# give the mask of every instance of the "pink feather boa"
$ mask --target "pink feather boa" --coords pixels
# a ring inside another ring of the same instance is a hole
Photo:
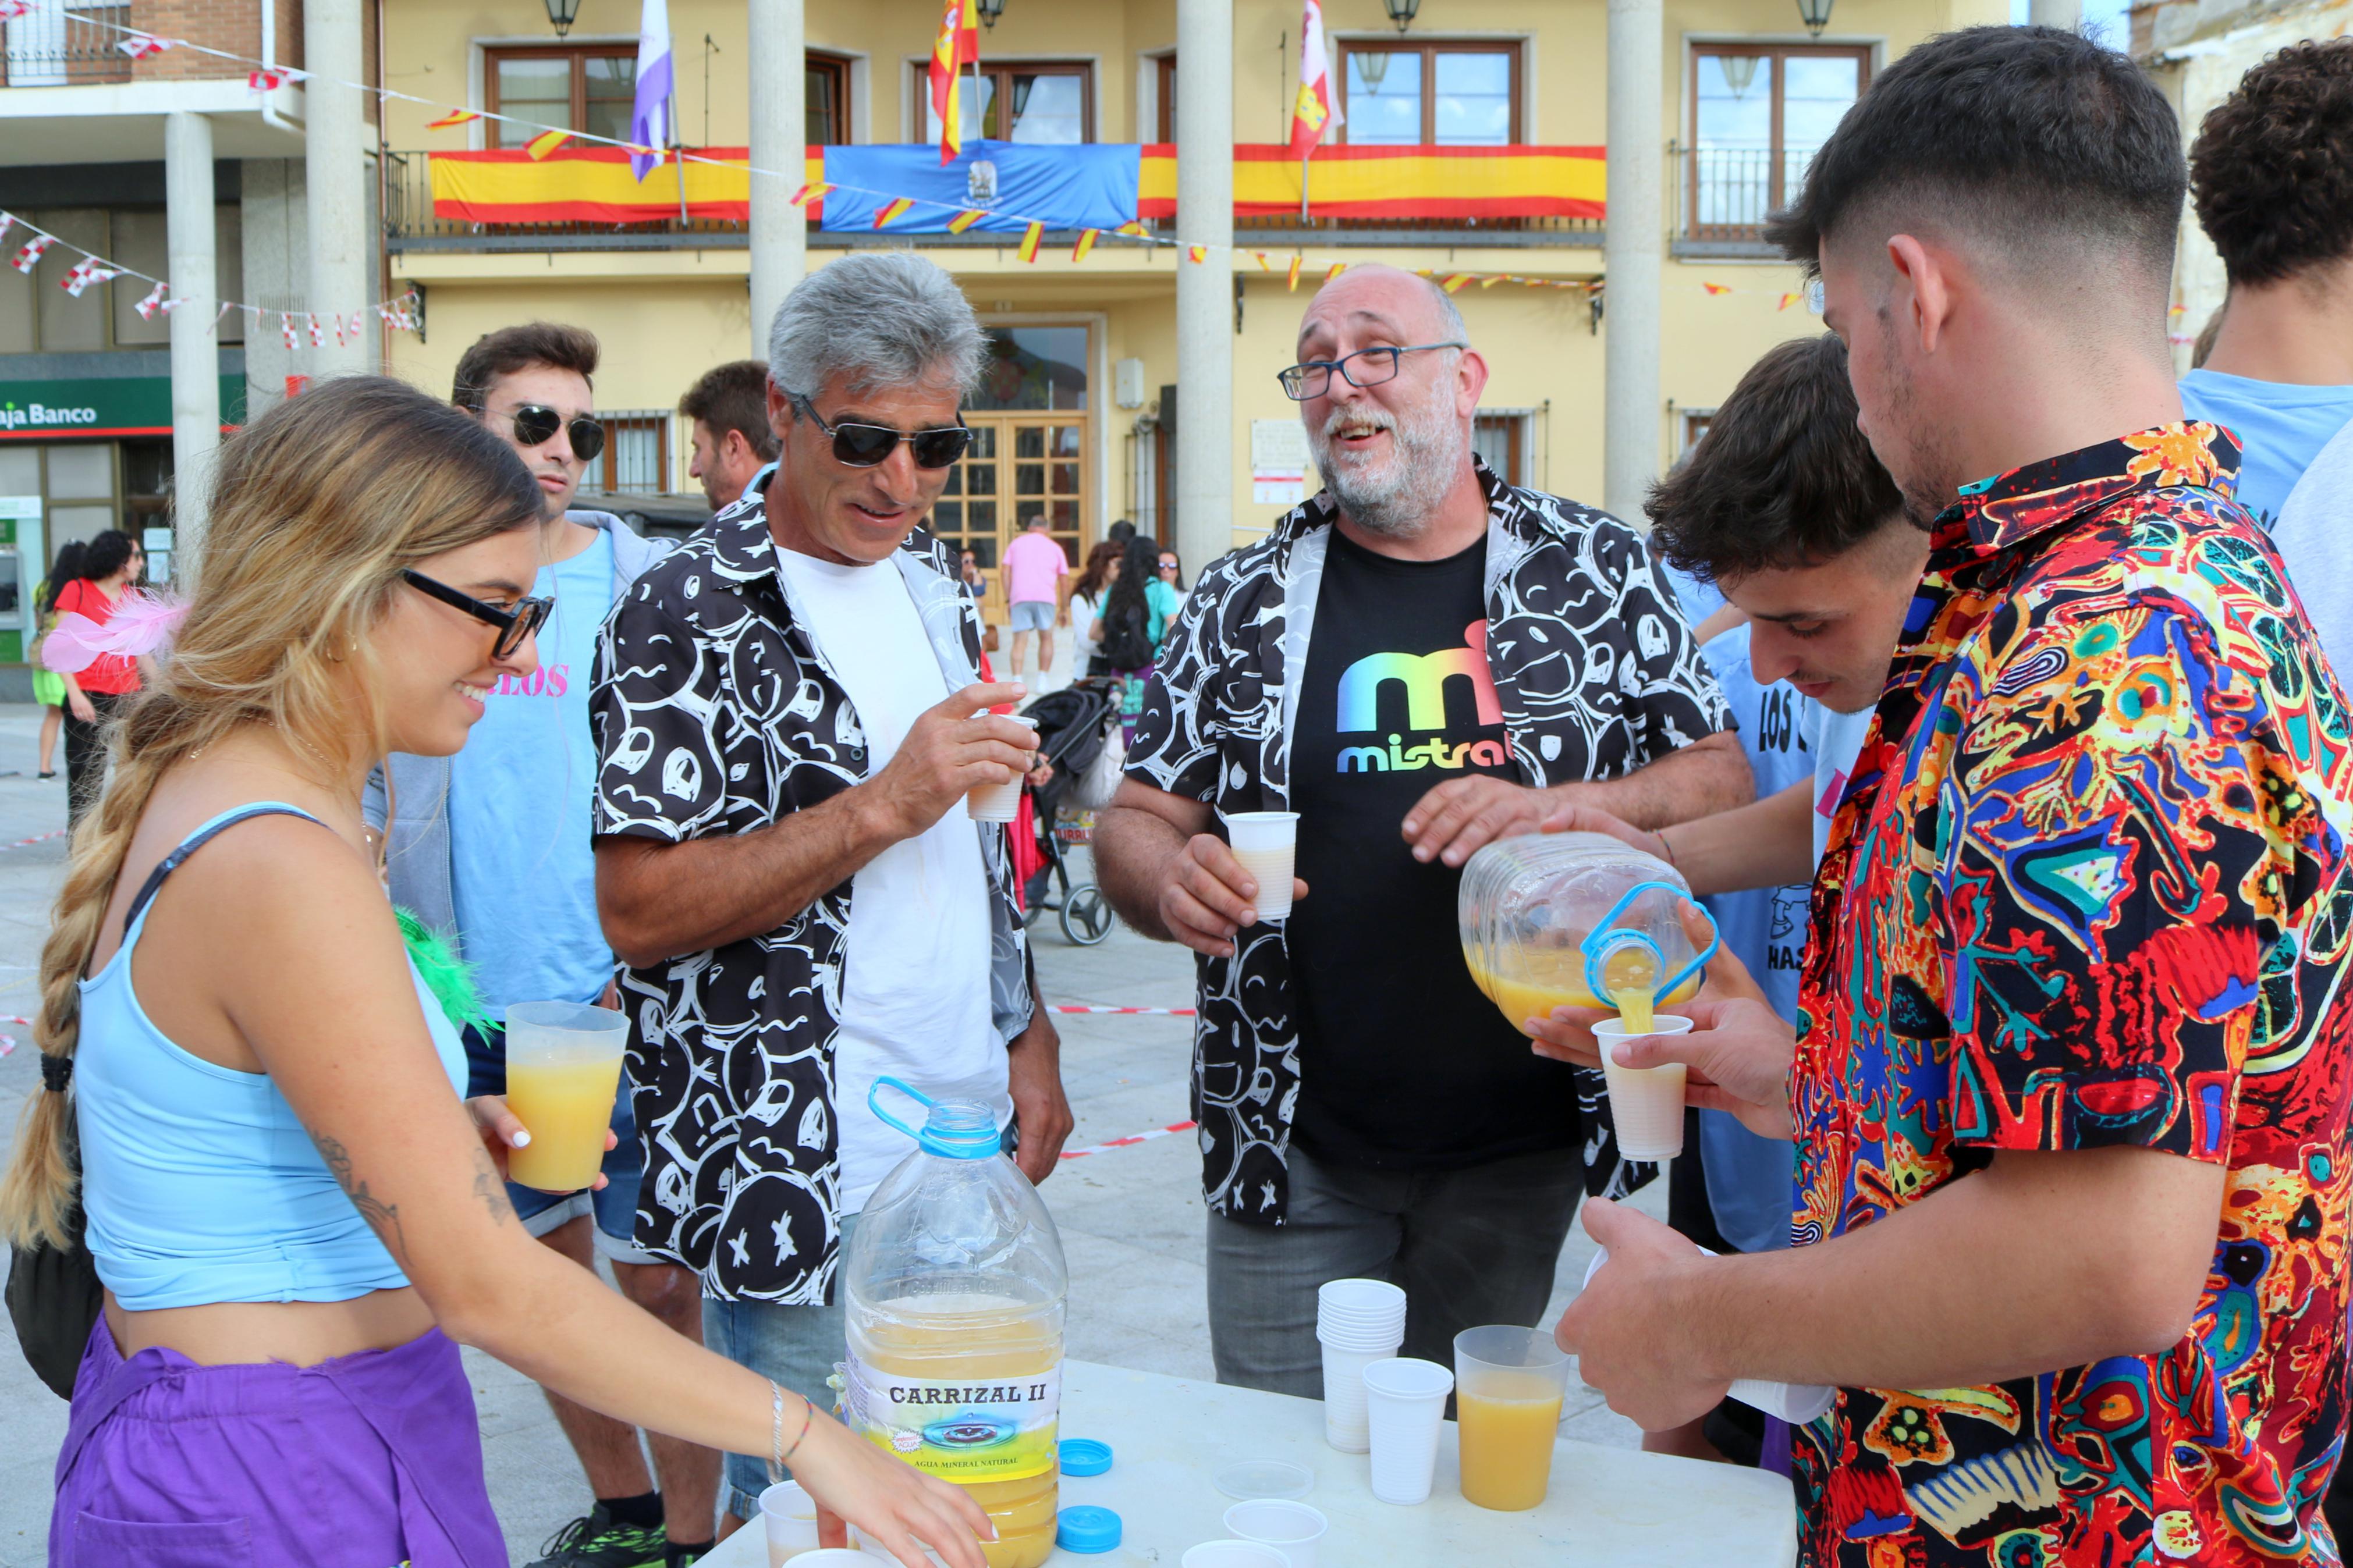
[[[41,640],[41,661],[49,669],[59,674],[79,674],[102,655],[155,656],[167,649],[188,608],[186,601],[172,596],[132,589],[117,601],[108,620],[102,625],[73,611],[60,615],[54,628]]]

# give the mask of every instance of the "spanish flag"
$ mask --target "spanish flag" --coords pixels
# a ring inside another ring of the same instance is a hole
[[[947,231],[953,234],[961,234],[966,231],[985,215],[983,209],[965,209],[958,212],[947,224]]]
[[[1271,263],[1265,252],[1253,252],[1254,257],[1263,271],[1271,274],[1273,270]]]
[[[1073,263],[1082,262],[1092,250],[1100,234],[1100,230],[1092,227],[1082,229],[1073,246],[1071,259]]]
[[[458,109],[428,122],[428,129],[438,129],[448,128],[472,121],[482,118],[478,112],[463,109]]]
[[[1801,300],[1804,297],[1801,292],[1791,291],[1781,294],[1776,310],[1786,310],[1789,306]]]
[[[791,205],[797,207],[802,206],[811,202],[821,201],[824,195],[835,188],[831,184],[820,181],[804,184],[790,199]]]
[[[1731,287],[1713,282],[1703,282],[1702,287],[1706,293],[1712,296],[1729,294],[1735,290]]]
[[[1025,263],[1031,263],[1035,261],[1045,225],[1039,221],[1033,221],[1028,225],[1017,253],[1019,260]]]
[[[1440,287],[1449,295],[1455,293],[1471,279],[1471,274],[1459,272],[1450,274],[1440,280]]]
[[[525,145],[524,152],[533,161],[543,161],[570,139],[573,133],[567,131],[551,130],[532,138]]]
[[[873,228],[880,230],[912,209],[914,203],[913,198],[894,198],[877,209],[872,224]]]
[[[1302,258],[1295,254],[1289,263],[1286,280],[1288,291],[1295,291],[1302,266]]]
[[[928,68],[931,108],[941,125],[941,165],[951,163],[961,152],[960,84],[964,68],[978,63],[979,48],[975,0],[944,0],[942,18]]]
[[[1333,262],[1328,269],[1325,279],[1326,283],[1337,278],[1345,268],[1348,264],[1342,262]]]
[[[1207,255],[1207,247],[1198,245],[1195,245],[1187,247],[1187,257],[1190,261],[1196,264],[1205,263]]]
[[[1118,226],[1113,232],[1117,235],[1149,240],[1152,237],[1151,232],[1140,220],[1132,220]]]

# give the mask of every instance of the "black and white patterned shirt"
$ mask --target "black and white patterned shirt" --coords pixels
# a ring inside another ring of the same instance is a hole
[[[634,1231],[636,1245],[695,1269],[706,1296],[809,1305],[828,1300],[840,1239],[833,1063],[852,889],[847,879],[765,934],[622,973],[635,1116],[647,1152]],[[591,716],[599,754],[595,832],[675,841],[754,831],[866,781],[869,763],[862,725],[828,659],[858,651],[818,648],[788,602],[757,487],[637,581],[614,608],[600,642]],[[893,557],[951,690],[976,681],[981,645],[977,608],[957,584],[957,556],[919,529]],[[1008,1042],[1027,1027],[1032,1007],[1004,826],[976,823],[990,882],[992,1021]]]
[[[1481,462],[1477,471],[1490,500],[1485,566],[1488,659],[1519,782],[1539,786],[1619,777],[1731,725],[1730,712],[1670,588],[1655,572],[1640,535],[1611,516],[1568,500],[1504,484]],[[1327,491],[1283,516],[1267,540],[1219,559],[1203,572],[1169,635],[1127,761],[1127,777],[1226,813],[1289,809],[1290,748],[1335,506]],[[1233,958],[1199,957],[1193,1108],[1203,1152],[1205,1196],[1213,1211],[1238,1220],[1281,1225],[1287,1203],[1286,1161],[1300,1082],[1298,999],[1282,928],[1261,925],[1239,933]],[[1577,1068],[1588,1190],[1620,1196],[1651,1180],[1656,1167],[1620,1159],[1599,1071]]]

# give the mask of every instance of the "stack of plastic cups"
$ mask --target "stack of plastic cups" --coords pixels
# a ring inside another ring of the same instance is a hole
[[[1331,1447],[1345,1453],[1367,1453],[1370,1445],[1363,1371],[1372,1363],[1394,1356],[1402,1343],[1406,1311],[1406,1293],[1397,1286],[1373,1279],[1345,1279],[1327,1282],[1319,1289],[1318,1338],[1323,1349],[1326,1438]]]
[[[1452,1371],[1435,1363],[1408,1358],[1376,1361],[1362,1374],[1366,1394],[1371,1489],[1376,1500],[1397,1505],[1418,1505],[1428,1500],[1433,1482],[1435,1456],[1446,1403],[1454,1383]]]

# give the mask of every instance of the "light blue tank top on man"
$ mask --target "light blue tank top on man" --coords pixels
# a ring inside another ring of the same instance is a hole
[[[257,815],[310,815],[272,801],[222,813],[191,834],[157,868],[131,908],[121,947],[100,971],[81,983],[81,1018],[72,1072],[88,1242],[100,1279],[127,1310],[144,1310],[221,1302],[337,1301],[409,1283],[335,1181],[302,1124],[269,1076],[223,1068],[184,1050],[165,1037],[142,1009],[132,981],[132,960],[156,889],[172,869],[217,831]],[[454,1088],[462,1094],[468,1067],[459,1036],[411,964],[411,974],[437,1055]]]

